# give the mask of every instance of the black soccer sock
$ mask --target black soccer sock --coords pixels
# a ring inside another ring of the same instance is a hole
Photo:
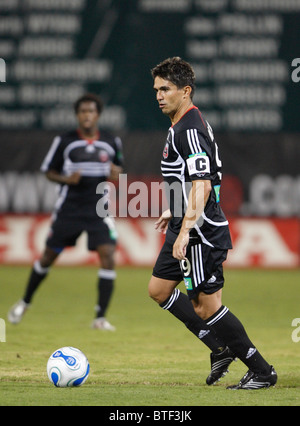
[[[215,352],[219,352],[223,350],[225,346],[224,342],[218,337],[216,335],[213,329],[206,324],[195,312],[192,304],[187,295],[186,295],[179,291],[179,289],[175,289],[171,296],[164,302],[160,306],[165,310],[167,310],[182,322],[183,322],[188,329],[208,347],[211,351]]]
[[[29,304],[31,301],[33,296],[40,284],[45,278],[49,272],[49,268],[45,268],[41,267],[40,262],[37,260],[34,264],[29,278],[24,297],[23,298],[24,302]]]
[[[210,327],[214,329],[217,335],[224,339],[224,341],[230,348],[233,352],[249,369],[255,373],[268,374],[270,371],[271,367],[264,359],[250,340],[242,324],[237,317],[230,312],[226,306],[222,306],[213,316],[206,320],[206,322]]]
[[[114,287],[114,281],[116,277],[116,272],[113,270],[100,269],[98,273],[98,303],[96,309],[96,318],[104,317],[111,299]]]

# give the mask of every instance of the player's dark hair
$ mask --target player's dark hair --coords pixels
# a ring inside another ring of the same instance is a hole
[[[102,112],[103,108],[103,102],[100,97],[94,94],[88,93],[86,94],[85,94],[78,99],[76,101],[74,104],[74,108],[75,114],[77,114],[79,110],[81,103],[88,102],[94,102],[96,105],[97,110],[99,114]]]
[[[191,97],[192,99],[194,94],[195,88],[195,74],[193,69],[190,64],[179,57],[173,57],[165,60],[153,68],[151,72],[153,79],[159,77],[163,79],[171,82],[176,85],[180,89],[186,86],[190,86],[192,90],[191,93]]]

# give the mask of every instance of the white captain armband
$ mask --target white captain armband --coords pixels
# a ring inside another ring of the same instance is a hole
[[[210,164],[209,157],[205,154],[207,153],[198,153],[189,157],[187,160],[188,171],[190,176],[194,176],[195,175],[201,177],[205,174],[210,173]]]

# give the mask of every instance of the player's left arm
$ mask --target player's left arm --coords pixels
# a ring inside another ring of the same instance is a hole
[[[192,187],[189,193],[186,211],[184,215],[180,232],[173,246],[173,257],[179,260],[185,259],[186,255],[186,249],[189,242],[189,232],[195,225],[204,211],[207,202],[212,188],[211,183],[211,160],[209,147],[201,133],[194,130],[189,130],[193,137],[191,141],[187,132],[183,132],[179,135],[178,142],[178,151],[186,163],[186,169],[192,183]]]
[[[110,175],[108,178],[111,180],[118,180],[119,176],[123,171],[123,160],[122,143],[121,139],[117,136],[114,141],[115,149],[116,152],[115,157],[111,163]]]
[[[123,171],[123,167],[117,165],[113,163],[111,163],[110,174],[108,178],[108,179],[113,180],[118,180],[119,176],[122,172]]]
[[[185,259],[186,255],[186,249],[189,242],[189,232],[196,224],[203,212],[211,191],[211,180],[200,180],[193,180],[191,189],[189,195],[188,199],[188,203],[185,215],[183,219],[181,229],[179,234],[173,246],[173,257],[179,260]]]

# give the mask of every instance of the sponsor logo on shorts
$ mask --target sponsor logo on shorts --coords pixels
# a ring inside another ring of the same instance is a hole
[[[193,289],[192,282],[191,278],[184,278],[184,280],[185,286],[187,290],[191,290]]]

